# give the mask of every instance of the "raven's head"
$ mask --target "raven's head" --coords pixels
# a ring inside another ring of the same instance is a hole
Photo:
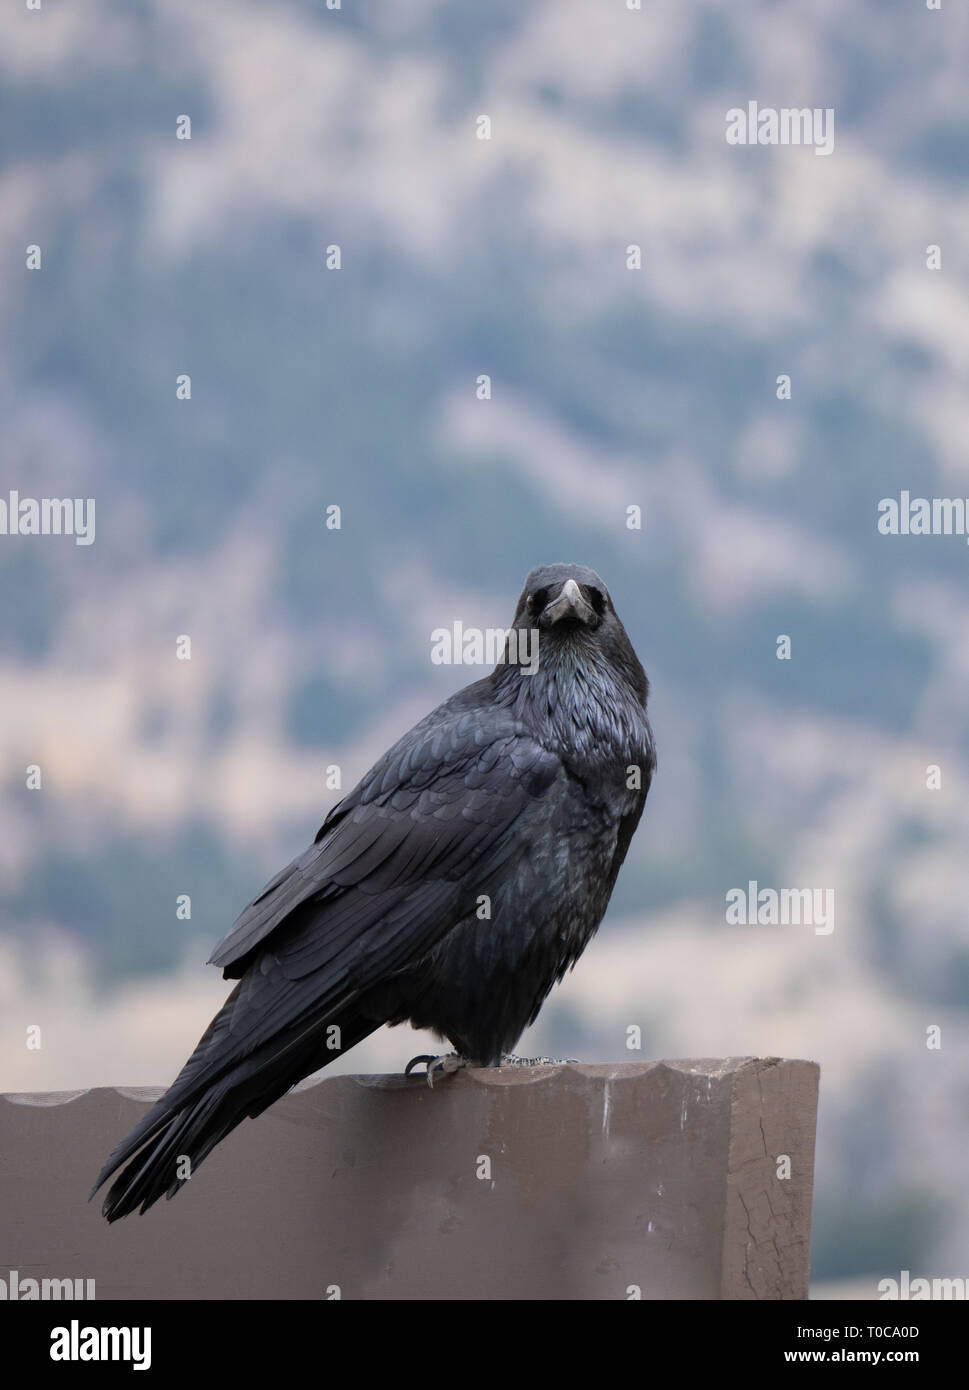
[[[537,639],[536,672],[559,678],[569,672],[609,669],[613,676],[624,678],[641,704],[645,704],[648,688],[646,677],[600,576],[589,567],[571,564],[555,564],[532,569],[525,582],[512,624],[512,635],[518,635],[517,651],[533,653]]]

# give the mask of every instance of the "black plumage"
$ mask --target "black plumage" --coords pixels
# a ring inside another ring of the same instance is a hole
[[[236,985],[172,1086],[109,1158],[94,1189],[127,1162],[103,1201],[109,1221],[179,1190],[178,1160],[188,1158],[192,1170],[244,1118],[257,1115],[299,1081],[386,1023],[410,1022],[448,1039],[462,1056],[480,1065],[495,1066],[536,1016],[549,991],[579,956],[601,920],[645,801],[656,759],[646,713],[648,682],[600,577],[584,566],[554,565],[532,570],[518,603],[512,631],[538,630],[537,670],[507,660],[436,708],[398,741],[328,815],[311,846],[276,876],[242,914],[210,958]]]

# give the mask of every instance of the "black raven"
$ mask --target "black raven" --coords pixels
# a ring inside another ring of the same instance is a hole
[[[559,564],[532,570],[519,599],[504,656],[492,673],[449,698],[400,739],[329,814],[311,846],[270,881],[217,947],[209,961],[238,982],[171,1087],[106,1161],[93,1191],[124,1163],[102,1206],[109,1222],[176,1192],[217,1143],[245,1118],[257,1116],[286,1091],[384,1024],[408,1022],[449,1039],[463,1061],[496,1067],[535,1017],[552,987],[575,962],[600,923],[645,802],[656,760],[646,712],[648,682],[601,578],[590,568]],[[538,662],[523,664],[520,651],[537,632]]]

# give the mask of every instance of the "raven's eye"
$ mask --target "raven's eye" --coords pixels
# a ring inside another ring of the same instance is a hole
[[[589,587],[586,591],[590,602],[594,610],[599,617],[604,614],[606,605],[604,596],[601,591],[594,587]]]
[[[543,588],[536,591],[530,598],[529,602],[532,609],[533,613],[538,614],[544,609],[548,600],[549,592],[548,588]]]

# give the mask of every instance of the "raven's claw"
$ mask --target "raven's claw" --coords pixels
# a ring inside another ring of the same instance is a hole
[[[437,1056],[426,1054],[420,1055],[411,1059],[405,1068],[404,1074],[409,1075],[412,1069],[422,1063],[426,1065],[427,1085],[433,1090],[435,1073],[439,1072],[445,1075],[451,1074],[471,1064],[469,1059],[454,1053]]]

